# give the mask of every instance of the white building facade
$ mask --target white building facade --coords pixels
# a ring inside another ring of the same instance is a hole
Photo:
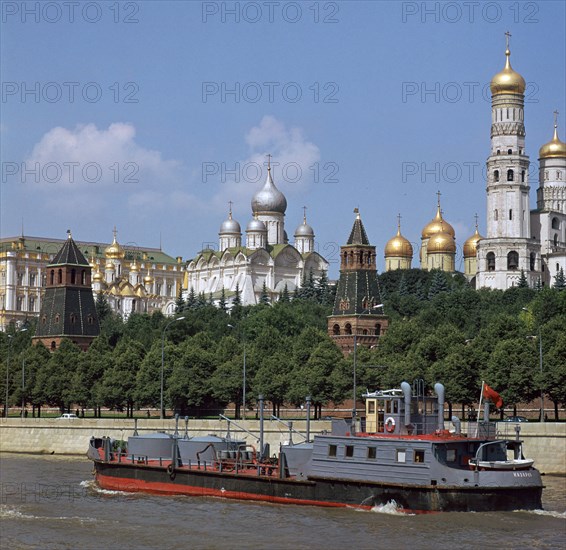
[[[187,264],[183,295],[186,300],[192,290],[196,295],[203,293],[217,302],[223,293],[229,305],[238,291],[242,305],[257,304],[265,290],[272,301],[276,301],[286,286],[289,293],[300,287],[304,278],[312,272],[316,279],[328,270],[328,263],[315,249],[315,235],[304,214],[303,221],[294,232],[294,245],[289,244],[285,226],[286,198],[275,185],[269,165],[266,181],[262,189],[255,194],[251,202],[252,218],[246,228],[246,240],[243,246],[240,223],[233,219],[231,209],[227,219],[222,223],[219,233],[219,249],[202,251]]]

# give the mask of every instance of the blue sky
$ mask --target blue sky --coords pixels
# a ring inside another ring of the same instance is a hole
[[[396,233],[397,213],[402,215],[402,233],[414,243],[416,267],[421,230],[434,216],[438,189],[445,218],[455,227],[458,246],[457,268],[462,269],[461,246],[474,231],[474,214],[479,214],[480,232],[485,233],[485,161],[489,153],[490,119],[489,80],[504,67],[505,31],[511,31],[511,64],[527,81],[525,118],[530,166],[531,204],[534,208],[539,146],[552,138],[553,110],[559,109],[559,134],[565,140],[566,98],[565,2],[538,2],[155,2],[2,2],[1,40],[1,134],[2,176],[0,232],[3,237],[21,234],[22,221],[26,235],[64,238],[69,227],[78,240],[109,241],[116,225],[120,242],[159,247],[173,256],[192,257],[207,243],[218,243],[218,228],[227,215],[228,201],[234,201],[234,216],[244,229],[251,216],[250,199],[265,181],[265,154],[273,154],[275,182],[288,199],[286,230],[291,238],[306,206],[308,220],[315,230],[319,251],[331,260],[330,277],[338,276],[337,251],[348,237],[355,207],[359,207],[370,239],[378,248],[378,269],[383,269],[383,246]]]

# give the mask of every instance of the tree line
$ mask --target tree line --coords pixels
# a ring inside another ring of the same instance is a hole
[[[33,322],[26,331],[0,332],[0,395],[5,396],[7,378],[10,406],[23,404],[38,415],[42,406],[89,409],[99,416],[102,408],[122,410],[131,417],[135,410],[160,407],[160,383],[163,351],[165,407],[182,415],[210,415],[233,403],[241,416],[244,354],[246,366],[246,404],[252,407],[261,392],[271,404],[274,415],[287,403],[298,407],[309,394],[318,417],[327,403],[341,403],[352,396],[353,354],[345,358],[327,334],[327,316],[332,313],[327,282],[306,278],[302,291],[252,306],[233,304],[230,310],[208,299],[183,304],[175,316],[184,318],[176,323],[161,314],[133,314],[125,321],[113,314],[101,299],[97,302],[101,323],[101,334],[85,353],[67,340],[52,354],[43,345],[31,345]],[[356,363],[358,398],[367,390],[399,387],[400,381],[422,378],[430,388],[437,380],[445,384],[448,406],[477,403],[482,379],[502,394],[506,408],[535,399],[542,389],[557,413],[566,401],[566,293],[557,288],[514,288],[504,291],[470,289],[463,276],[417,270],[387,272],[378,277],[385,312],[390,318],[390,327],[374,349],[358,348]],[[542,342],[543,366],[541,373],[539,352]]]

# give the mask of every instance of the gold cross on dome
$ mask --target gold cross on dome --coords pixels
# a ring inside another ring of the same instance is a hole
[[[508,31],[505,32],[506,40],[506,48],[509,49],[509,40],[512,35],[510,35],[512,34]]]
[[[268,160],[268,170],[270,170],[271,169],[270,164],[271,159],[272,155],[270,154],[265,155],[267,156]]]

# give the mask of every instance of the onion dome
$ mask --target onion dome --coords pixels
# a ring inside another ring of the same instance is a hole
[[[475,257],[477,252],[477,245],[479,241],[484,238],[479,234],[477,220],[477,214],[476,216],[476,220],[475,233],[470,237],[466,240],[463,246],[463,254],[465,258]]]
[[[97,270],[95,270],[92,277],[92,281],[94,282],[98,282],[103,280],[103,275]]]
[[[219,233],[220,235],[225,234],[236,234],[241,235],[241,229],[240,225],[237,221],[232,218],[232,211],[230,207],[228,219],[221,224]]]
[[[267,232],[267,229],[265,223],[257,218],[257,212],[252,219],[248,224],[246,230],[246,232]]]
[[[277,188],[274,183],[272,178],[270,164],[268,164],[268,173],[264,187],[253,196],[251,204],[253,212],[274,212],[284,214],[287,207],[287,202],[285,196]]]
[[[147,275],[143,278],[145,284],[149,285],[153,283],[154,280],[149,271],[149,269]]]
[[[130,266],[130,272],[139,272],[139,267],[137,263],[135,257],[134,259]]]
[[[557,125],[555,122],[554,129],[554,135],[552,140],[544,145],[539,149],[539,159],[552,158],[566,158],[566,143],[562,142],[558,137],[557,129]]]
[[[454,238],[455,236],[455,232],[452,226],[447,222],[443,219],[440,204],[440,199],[438,199],[437,212],[435,217],[422,231],[422,238],[425,239],[430,237],[434,234],[441,232],[446,232]]]
[[[312,227],[308,224],[307,225],[306,214],[304,214],[303,223],[299,225],[295,231],[294,236],[297,237],[309,237],[314,238],[314,231]]]
[[[115,271],[115,265],[111,262],[107,262],[105,266],[105,270],[111,271]]]
[[[120,259],[124,258],[125,254],[123,249],[117,241],[116,236],[117,232],[115,227],[114,230],[114,234],[113,241],[111,245],[105,249],[105,257],[111,259]]]
[[[429,238],[427,245],[427,254],[444,253],[456,253],[456,244],[453,236],[446,232],[441,231],[441,232],[436,233]]]
[[[490,88],[492,96],[503,94],[524,94],[526,87],[525,79],[518,73],[512,69],[510,62],[510,51],[508,46],[505,52],[506,58],[506,63],[504,69],[493,77],[490,84]]]
[[[413,258],[413,249],[411,244],[406,238],[401,235],[400,228],[400,219],[398,222],[398,230],[396,236],[391,239],[386,243],[385,250],[385,257],[394,257]]]

